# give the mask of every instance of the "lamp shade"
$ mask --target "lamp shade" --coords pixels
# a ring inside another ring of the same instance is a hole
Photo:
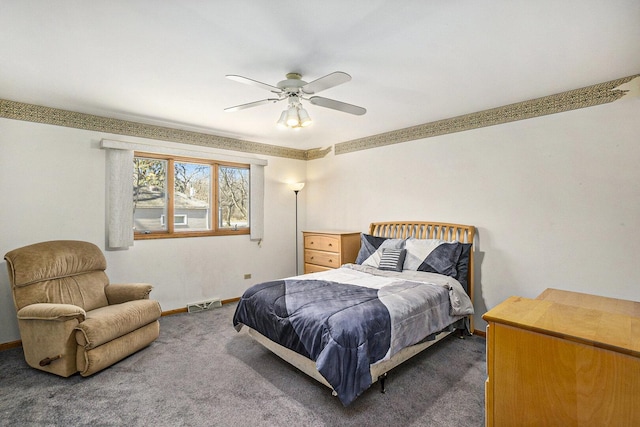
[[[280,117],[278,121],[277,120],[277,125],[282,128],[286,128],[287,126],[287,110],[286,110],[282,112]]]
[[[306,110],[304,108],[300,108],[298,112],[299,117],[300,121],[300,126],[304,127],[309,126],[312,122],[310,117]]]
[[[297,192],[298,191],[302,190],[305,185],[305,183],[304,182],[301,182],[297,183],[292,183],[288,184],[290,189]]]
[[[299,124],[299,120],[298,111],[296,107],[294,106],[290,106],[287,112],[287,117],[286,122],[287,126],[292,127],[298,126]]]

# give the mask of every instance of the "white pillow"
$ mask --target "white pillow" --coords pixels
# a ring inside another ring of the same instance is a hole
[[[417,271],[419,267],[431,252],[443,243],[447,242],[439,239],[422,239],[410,238],[405,241],[405,247],[407,251],[405,258],[403,269]]]

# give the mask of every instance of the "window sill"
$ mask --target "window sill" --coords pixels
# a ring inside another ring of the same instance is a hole
[[[250,229],[246,229],[234,230],[224,230],[201,232],[183,232],[170,234],[165,232],[137,233],[134,234],[134,240],[142,240],[163,239],[178,238],[201,237],[221,236],[240,235],[250,235]]]

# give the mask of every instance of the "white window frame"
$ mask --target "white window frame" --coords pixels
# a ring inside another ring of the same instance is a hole
[[[174,214],[174,225],[188,225],[188,218],[187,214]],[[161,225],[165,226],[165,216],[163,213],[160,217],[160,221]],[[180,218],[180,221],[176,221],[177,218]]]

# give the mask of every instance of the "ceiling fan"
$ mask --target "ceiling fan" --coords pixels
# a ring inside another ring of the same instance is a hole
[[[288,108],[282,112],[277,124],[284,127],[295,128],[305,127],[311,124],[311,120],[306,110],[302,107],[301,100],[309,101],[311,104],[355,115],[362,115],[366,113],[366,109],[355,105],[323,97],[311,95],[347,82],[351,80],[351,76],[343,72],[337,71],[308,83],[302,80],[301,73],[286,73],[286,80],[280,81],[274,86],[245,77],[237,75],[226,75],[228,79],[268,90],[277,97],[274,97],[226,108],[225,112],[232,112],[267,104],[287,100]]]

